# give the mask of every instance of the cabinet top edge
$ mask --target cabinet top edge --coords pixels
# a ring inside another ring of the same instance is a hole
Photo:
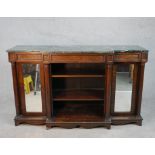
[[[7,50],[7,52],[40,52],[45,53],[43,52],[52,53],[109,53],[126,52],[148,52],[148,50],[140,46],[136,45],[104,45],[106,46],[100,45],[73,45],[67,46],[53,45],[18,45],[14,47]]]

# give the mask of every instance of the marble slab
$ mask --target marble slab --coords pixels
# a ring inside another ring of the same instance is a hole
[[[54,46],[48,45],[18,45],[6,51],[9,52],[46,52],[51,53],[49,52],[56,53],[107,53],[124,52],[147,52],[149,51],[144,48],[136,45],[104,45],[106,46],[100,45],[78,45],[62,46],[58,46],[52,45]]]

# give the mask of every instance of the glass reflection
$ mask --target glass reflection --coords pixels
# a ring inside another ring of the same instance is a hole
[[[133,76],[134,68],[134,64],[129,64],[125,65],[119,65],[117,66],[116,79],[116,84],[115,101],[115,111],[118,112],[130,112],[131,110],[132,91]]]
[[[42,112],[42,108],[41,95],[41,91],[40,74],[40,68],[39,64],[23,64],[22,66],[23,70],[24,86],[25,93],[25,97],[26,111],[29,112]]]

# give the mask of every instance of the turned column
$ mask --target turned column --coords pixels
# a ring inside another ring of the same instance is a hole
[[[108,55],[107,58],[107,62],[105,68],[105,100],[104,104],[105,102],[104,106],[105,120],[108,124],[107,127],[108,128],[110,129],[111,127],[111,120],[110,111],[111,107],[110,109],[111,94],[111,86],[112,78],[111,80],[112,76],[112,65],[113,57],[112,55]]]
[[[46,126],[47,128],[51,127],[50,123],[52,118],[53,108],[52,104],[51,101],[52,103],[51,97],[51,93],[52,95],[51,90],[51,86],[50,71],[50,65],[48,64],[44,64],[44,68],[45,82],[45,88],[46,94],[45,92],[46,96],[46,109],[47,115]]]
[[[12,70],[13,84],[14,94],[15,102],[16,112],[16,116],[19,116],[21,112],[20,109],[20,103],[18,102],[20,102],[19,98],[19,94],[18,89],[19,91],[18,87],[17,74],[16,63],[14,62],[11,63]]]
[[[140,120],[136,123],[141,126],[142,124],[142,118],[140,114],[141,112],[141,107],[142,97],[143,87],[144,75],[145,63],[147,62],[148,58],[148,57],[147,53],[142,53],[141,56],[141,61],[138,65],[138,77],[137,92],[137,103],[136,110],[136,114],[139,119]]]

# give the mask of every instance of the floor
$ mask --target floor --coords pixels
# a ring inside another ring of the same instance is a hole
[[[143,121],[143,126],[138,126],[133,124],[129,125],[112,126],[111,130],[104,128],[83,129],[83,128],[68,129],[58,128],[53,128],[47,131],[45,126],[21,125],[15,127],[14,124],[13,117],[14,119],[15,113],[14,102],[13,97],[7,97],[4,102],[0,102],[0,131],[0,137],[48,137],[46,138],[53,137],[59,137],[63,138],[76,137],[80,138],[85,137],[91,138],[92,137],[96,138],[109,137],[155,137],[155,116],[154,112],[155,110],[155,106],[154,102],[149,99],[148,100],[145,98],[143,99],[142,114],[144,120]]]

